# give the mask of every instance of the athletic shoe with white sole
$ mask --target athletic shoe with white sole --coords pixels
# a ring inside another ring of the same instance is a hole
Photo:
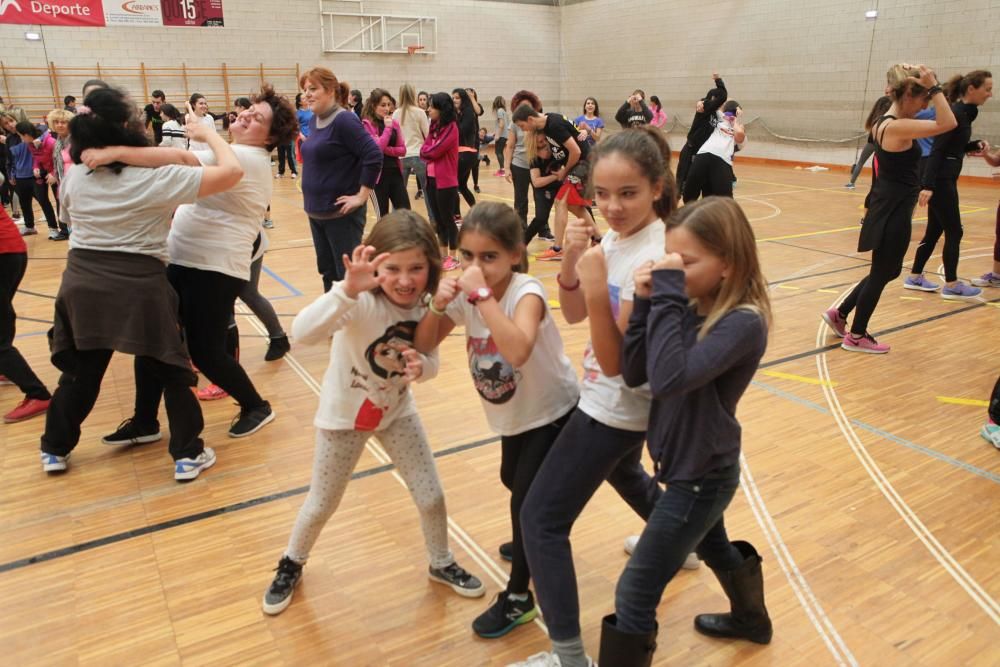
[[[912,276],[908,276],[904,281],[903,286],[905,289],[929,292],[933,292],[938,290],[940,285],[927,280],[922,274],[915,278]]]
[[[64,456],[66,457],[41,452],[41,459],[43,471],[48,473],[57,472],[61,472],[67,470],[67,461],[70,455]]]
[[[122,421],[115,432],[101,438],[104,445],[121,446],[152,443],[162,439],[158,421],[150,426],[140,425],[133,417]]]
[[[240,438],[249,436],[256,432],[275,419],[275,414],[269,403],[265,401],[263,405],[248,411],[241,411],[233,421],[228,435],[233,438]]]
[[[269,615],[277,615],[286,609],[292,600],[294,589],[301,579],[303,565],[284,555],[280,560],[278,566],[275,570],[276,574],[263,599],[262,606],[263,612]]]
[[[454,592],[464,597],[475,598],[482,597],[485,592],[485,587],[480,580],[463,569],[457,563],[453,563],[443,568],[429,567],[429,578],[433,581],[450,586]]]
[[[185,458],[179,459],[174,462],[175,467],[174,480],[183,481],[189,481],[197,478],[201,472],[213,466],[216,462],[216,458],[213,448],[205,447],[203,451],[195,458]]]
[[[507,667],[562,667],[562,663],[558,655],[553,652],[542,652],[529,656],[526,660],[508,664]],[[587,655],[587,667],[597,667],[593,660]]]
[[[981,427],[980,435],[998,449],[1000,449],[1000,425],[992,422],[988,422]]]
[[[960,281],[951,287],[946,285],[941,291],[941,297],[946,300],[972,300],[978,297],[982,294],[982,290],[978,288],[966,285]]]

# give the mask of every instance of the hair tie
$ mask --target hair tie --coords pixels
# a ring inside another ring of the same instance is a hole
[[[81,116],[86,115],[92,114],[91,108],[83,104],[79,104],[76,108],[76,114]]]

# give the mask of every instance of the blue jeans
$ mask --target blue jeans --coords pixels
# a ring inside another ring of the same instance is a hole
[[[345,269],[342,260],[343,254],[350,256],[353,251],[362,241],[366,219],[367,206],[365,205],[340,218],[326,219],[317,219],[309,217],[311,231],[317,256],[317,268],[323,279],[324,291],[329,291],[333,283],[344,279]]]
[[[681,567],[688,554],[695,550],[712,570],[733,570],[744,561],[743,555],[729,541],[723,521],[723,513],[731,501],[739,485],[739,464],[713,471],[700,480],[672,482],[658,500],[636,547],[617,584],[615,600],[618,629],[625,633],[646,634],[656,629],[656,610],[666,586]]]

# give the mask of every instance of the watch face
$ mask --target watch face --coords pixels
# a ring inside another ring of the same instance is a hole
[[[491,294],[491,290],[487,287],[482,287],[477,290],[477,297],[480,299],[484,299],[488,298]]]

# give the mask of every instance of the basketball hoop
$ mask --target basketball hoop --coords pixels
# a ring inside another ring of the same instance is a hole
[[[422,50],[426,47],[422,45],[411,45],[407,47],[408,55],[414,55],[417,51]]]

